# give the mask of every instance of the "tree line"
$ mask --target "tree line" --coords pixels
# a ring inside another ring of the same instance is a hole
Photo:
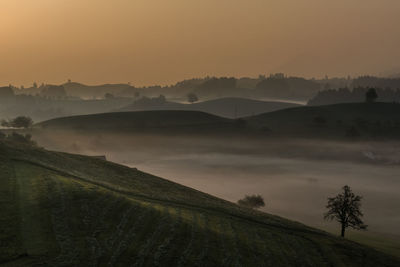
[[[374,102],[376,99],[380,102],[400,102],[400,89],[385,89],[369,87],[359,87],[352,90],[348,88],[333,89],[325,90],[319,92],[312,98],[308,101],[308,105],[326,105],[342,103],[350,103],[365,102],[367,93],[371,93],[374,92],[375,96]]]

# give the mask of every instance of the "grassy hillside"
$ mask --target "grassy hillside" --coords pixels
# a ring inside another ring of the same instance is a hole
[[[260,101],[251,99],[230,97],[232,98],[222,98],[211,100],[190,104],[186,104],[171,102],[166,102],[162,104],[150,105],[142,105],[135,103],[129,105],[121,109],[121,111],[132,111],[155,110],[188,110],[206,112],[214,115],[233,119],[243,117],[255,115],[263,113],[270,112],[287,108],[299,106],[299,105],[291,103],[275,101]]]
[[[253,128],[269,130],[271,134],[307,137],[333,137],[342,138],[347,135],[355,137],[364,137],[371,138],[378,137],[398,138],[400,133],[400,105],[393,103],[352,103],[348,104],[340,104],[321,106],[306,106],[287,109],[246,118],[246,119]]]
[[[0,208],[2,215],[0,219],[0,264],[7,266],[31,266],[35,265],[54,266],[182,266],[399,266],[399,260],[353,242],[341,239],[303,225],[274,216],[241,208],[236,205],[197,191],[139,171],[95,158],[47,151],[42,149],[0,143]]]

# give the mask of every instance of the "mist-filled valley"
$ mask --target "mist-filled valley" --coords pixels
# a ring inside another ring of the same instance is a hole
[[[331,141],[323,140],[275,138],[221,137],[203,137],[196,135],[156,135],[91,133],[87,134],[77,131],[46,131],[39,133],[32,132],[39,144],[49,149],[96,156],[103,155],[109,160],[142,170],[230,201],[235,202],[247,194],[260,194],[265,198],[266,206],[263,211],[274,214],[333,232],[337,232],[337,225],[325,222],[323,216],[327,197],[332,195],[346,183],[364,197],[365,218],[369,226],[369,234],[374,233],[385,234],[398,241],[400,234],[398,226],[400,222],[400,195],[398,194],[400,169],[399,154],[400,142]]]

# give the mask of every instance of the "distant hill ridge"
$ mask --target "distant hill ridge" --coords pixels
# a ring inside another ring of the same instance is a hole
[[[243,98],[228,97],[226,98],[221,98],[199,102],[191,104],[185,104],[173,102],[161,102],[157,101],[146,103],[139,100],[119,110],[124,111],[132,111],[155,110],[189,110],[207,112],[219,116],[233,119],[243,117],[255,115],[263,113],[270,112],[291,107],[301,106],[300,105],[286,102],[274,101],[265,101]]]

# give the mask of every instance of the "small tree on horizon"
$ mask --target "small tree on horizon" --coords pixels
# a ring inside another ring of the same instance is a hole
[[[375,102],[378,97],[376,90],[374,88],[370,88],[366,93],[365,95],[367,104],[368,103],[371,103]]]
[[[247,195],[242,199],[240,199],[237,203],[241,206],[242,206],[253,209],[257,209],[261,207],[264,207],[265,205],[264,199],[259,195],[250,195],[252,196]]]
[[[187,96],[188,102],[193,103],[198,101],[199,100],[196,94],[192,93],[189,93]]]
[[[111,100],[109,99],[114,99],[115,98],[113,94],[109,93],[107,93],[104,95],[104,99]]]
[[[343,193],[339,194],[334,197],[328,198],[328,203],[326,207],[329,211],[324,214],[324,220],[335,220],[341,224],[341,237],[344,237],[346,228],[350,227],[357,230],[366,230],[367,227],[361,219],[364,216],[360,209],[361,207],[361,201],[362,197],[354,194],[348,185],[343,186]]]

